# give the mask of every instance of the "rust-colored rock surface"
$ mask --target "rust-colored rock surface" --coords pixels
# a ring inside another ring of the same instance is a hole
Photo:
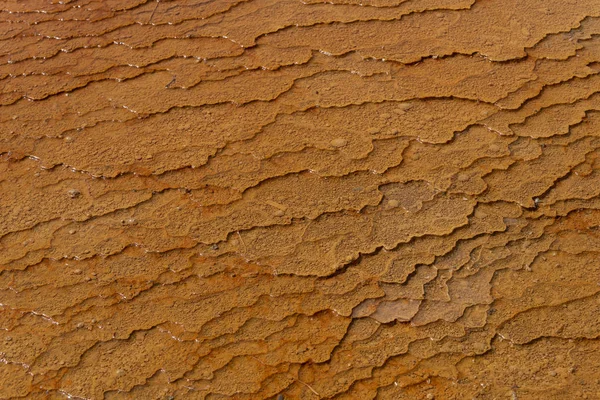
[[[0,399],[456,399],[600,399],[600,0],[245,0],[0,0]]]

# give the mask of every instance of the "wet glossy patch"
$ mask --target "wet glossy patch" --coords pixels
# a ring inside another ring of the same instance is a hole
[[[66,1],[5,1],[0,8],[0,398],[173,399],[476,399],[600,398],[600,2],[589,0],[356,0]]]

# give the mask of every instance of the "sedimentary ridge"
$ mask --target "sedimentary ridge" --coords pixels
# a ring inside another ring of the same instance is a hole
[[[0,399],[600,399],[600,2],[592,0],[202,0],[18,1],[0,0]]]

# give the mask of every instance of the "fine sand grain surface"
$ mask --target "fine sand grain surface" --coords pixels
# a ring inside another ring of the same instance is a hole
[[[334,399],[449,400],[600,399],[600,0],[0,0],[0,399]]]

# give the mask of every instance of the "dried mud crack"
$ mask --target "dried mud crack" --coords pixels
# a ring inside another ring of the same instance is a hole
[[[0,1],[0,399],[456,399],[600,399],[600,2],[592,0],[147,0]]]

